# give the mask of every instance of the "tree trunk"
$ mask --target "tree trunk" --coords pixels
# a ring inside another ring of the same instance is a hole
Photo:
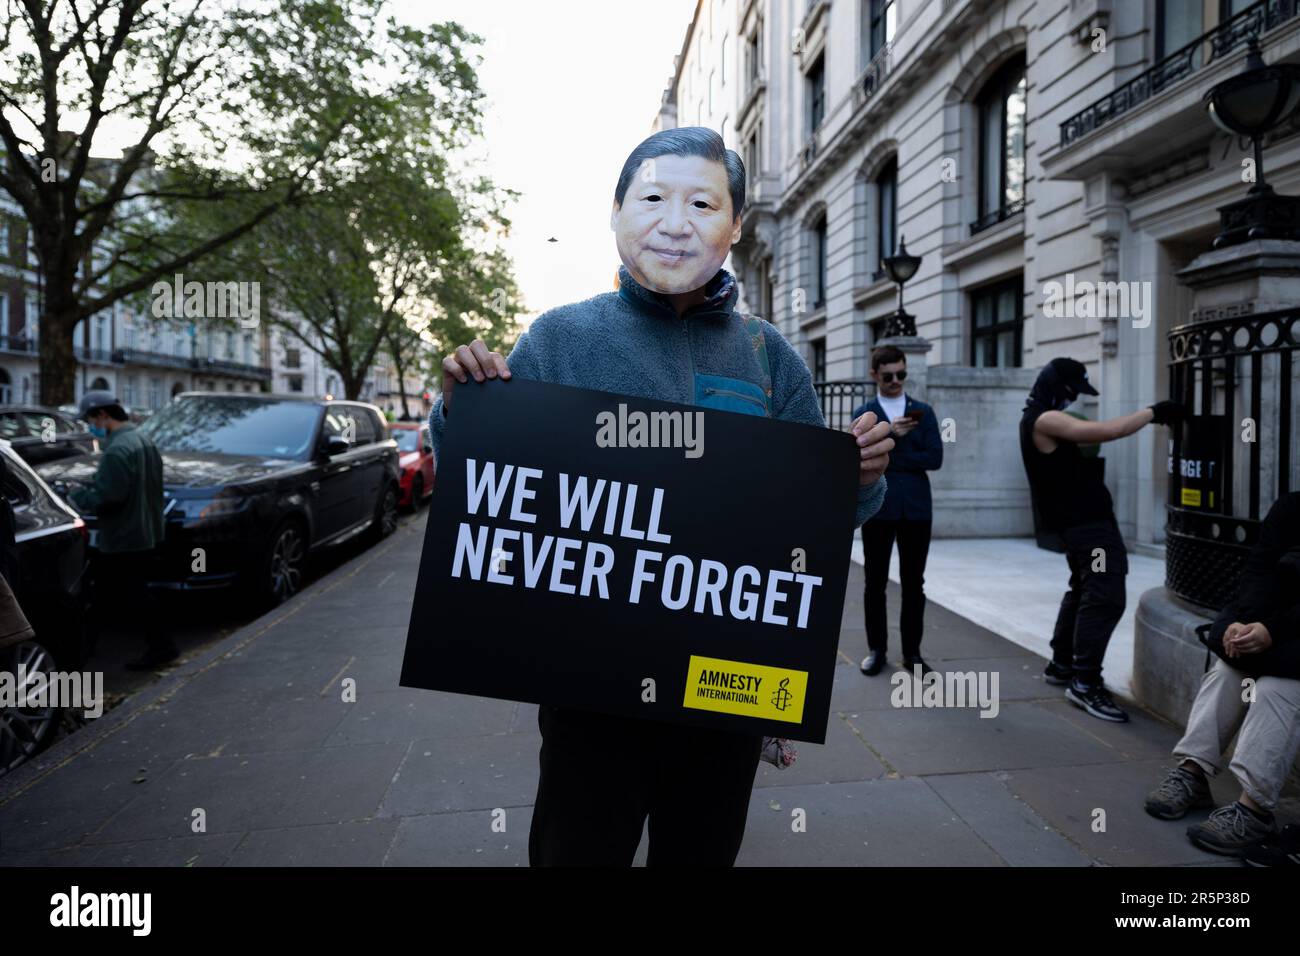
[[[364,374],[359,377],[353,374],[351,370],[336,369],[339,373],[344,389],[344,397],[348,400],[354,401],[359,399],[360,392],[364,383]]]
[[[45,241],[41,246],[40,265],[42,288],[41,312],[38,316],[39,330],[39,364],[40,386],[37,401],[51,407],[75,402],[77,365],[74,349],[74,332],[81,317],[78,300],[75,293],[76,267],[67,267],[64,252]],[[38,242],[45,238],[37,235]]]
[[[47,312],[40,317],[39,358],[40,390],[39,403],[52,407],[75,402],[77,365],[74,350],[74,332],[78,319],[75,308],[68,306],[49,308],[52,304],[47,297]]]
[[[393,358],[395,368],[397,372],[398,380],[401,413],[398,417],[402,420],[407,420],[408,416],[407,399],[404,380],[404,368],[399,358],[394,354]],[[396,354],[401,349],[394,349]]]

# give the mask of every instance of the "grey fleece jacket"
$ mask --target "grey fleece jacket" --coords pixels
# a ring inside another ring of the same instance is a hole
[[[680,318],[664,297],[639,285],[624,266],[619,267],[620,289],[546,311],[522,334],[507,359],[512,375],[534,380],[683,404],[762,414],[778,419],[826,427],[807,366],[773,324],[759,318],[771,378],[740,313],[733,309],[739,293],[733,275],[722,268],[705,287],[707,300],[687,309]],[[886,480],[883,476],[870,486],[858,488],[855,527],[860,526],[879,510],[885,498]],[[430,424],[436,456],[440,452],[445,419],[441,395],[431,409]]]

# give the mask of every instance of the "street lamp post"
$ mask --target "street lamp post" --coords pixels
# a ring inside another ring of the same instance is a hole
[[[1215,249],[1261,238],[1300,239],[1300,197],[1279,195],[1266,183],[1262,162],[1262,137],[1292,115],[1300,104],[1300,66],[1289,64],[1266,65],[1261,55],[1257,37],[1248,39],[1246,70],[1212,87],[1204,97],[1211,119],[1226,133],[1250,137],[1254,155],[1254,182],[1245,199],[1220,207],[1220,231],[1212,243]]]
[[[889,278],[898,285],[899,298],[897,310],[890,317],[886,325],[885,337],[898,336],[916,337],[915,318],[905,311],[903,299],[904,284],[915,275],[922,261],[922,257],[908,254],[905,245],[904,237],[900,235],[897,252],[893,256],[882,257],[881,263]]]

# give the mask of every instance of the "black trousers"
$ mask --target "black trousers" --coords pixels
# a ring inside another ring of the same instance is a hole
[[[649,824],[648,866],[733,866],[742,842],[763,737],[543,706],[538,711],[543,741],[540,754],[541,771],[529,839],[529,858],[531,866],[631,866],[648,816]]]
[[[92,644],[98,641],[100,631],[105,624],[112,624],[122,631],[143,636],[148,651],[169,652],[175,647],[165,628],[162,614],[147,584],[154,551],[138,551],[95,554],[92,563],[92,606],[89,613],[93,633]]]
[[[1113,520],[1073,527],[1062,532],[1070,571],[1069,588],[1062,599],[1051,644],[1054,661],[1061,665],[1073,667],[1077,679],[1086,684],[1101,683],[1102,663],[1110,638],[1126,607],[1127,553],[1117,525]]]
[[[925,569],[931,537],[932,522],[928,520],[879,520],[871,519],[861,527],[865,570],[864,601],[865,625],[869,650],[885,653],[888,634],[886,595],[891,555],[896,540],[899,553],[902,602],[900,625],[903,658],[908,659],[919,657],[926,600],[923,587]]]

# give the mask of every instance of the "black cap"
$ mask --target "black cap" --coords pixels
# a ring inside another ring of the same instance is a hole
[[[1049,364],[1049,368],[1053,369],[1059,381],[1076,392],[1096,396],[1100,394],[1089,382],[1086,367],[1079,361],[1068,358],[1055,358]]]

